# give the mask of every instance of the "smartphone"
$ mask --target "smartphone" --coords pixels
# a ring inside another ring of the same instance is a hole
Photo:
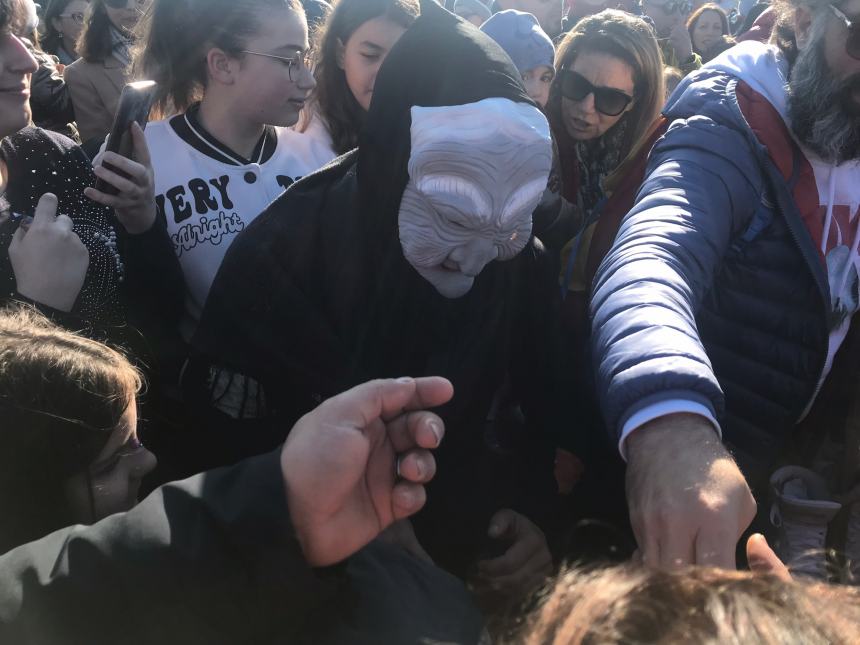
[[[154,81],[139,81],[130,83],[123,88],[109,136],[106,151],[114,152],[128,158],[132,158],[133,144],[129,129],[135,121],[144,129],[146,126],[157,86]],[[101,179],[97,179],[95,189],[108,194],[115,195],[118,191],[115,187]],[[129,177],[126,173],[107,163],[103,163],[106,168],[124,177]]]

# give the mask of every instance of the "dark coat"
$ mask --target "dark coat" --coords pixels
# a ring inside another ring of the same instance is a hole
[[[482,627],[481,617],[464,586],[454,578],[398,548],[373,542],[339,566],[314,570],[306,564],[289,518],[278,452],[160,488],[129,513],[115,514],[91,527],[69,527],[0,556],[0,642],[18,645],[151,645],[232,645],[243,643],[363,644],[437,642],[470,644],[478,641]]]
[[[455,385],[455,399],[440,411],[449,429],[439,455],[439,474],[429,490],[429,506],[415,520],[423,544],[446,565],[461,571],[483,546],[491,514],[504,505],[533,513],[540,507],[533,492],[545,475],[547,494],[552,495],[552,431],[561,429],[554,332],[556,292],[552,267],[540,243],[534,238],[514,260],[487,265],[464,298],[445,299],[405,261],[400,247],[397,223],[400,200],[408,179],[411,106],[461,105],[496,96],[530,103],[508,56],[486,36],[431,2],[422,3],[423,14],[397,44],[377,78],[374,98],[360,148],[294,185],[233,242],[213,286],[193,345],[218,363],[261,381],[282,430],[322,399],[370,378],[435,375],[448,377]],[[483,437],[495,396],[509,377],[529,419],[532,433],[524,443],[535,455],[522,450],[517,456],[519,465],[530,464],[520,482],[511,470],[499,471]]]

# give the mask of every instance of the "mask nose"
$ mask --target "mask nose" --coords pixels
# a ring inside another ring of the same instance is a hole
[[[450,259],[457,263],[461,272],[467,276],[474,277],[478,275],[483,269],[488,264],[496,258],[498,254],[498,250],[491,240],[484,238],[475,238],[454,250],[450,256]]]

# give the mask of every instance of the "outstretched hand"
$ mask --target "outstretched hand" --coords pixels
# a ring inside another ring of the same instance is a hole
[[[424,485],[435,475],[435,461],[430,451],[438,447],[444,433],[444,424],[438,416],[425,410],[446,403],[453,395],[453,386],[446,379],[431,377],[414,379],[378,380],[361,385],[328,400],[299,420],[292,430],[282,450],[281,464],[292,523],[307,560],[313,566],[328,566],[343,560],[370,542],[395,521],[408,517],[422,508],[426,500]]]
[[[693,564],[735,569],[735,548],[740,537],[753,520],[756,512],[756,503],[743,475],[709,422],[701,417],[689,414],[677,414],[659,418],[636,430],[627,438],[628,462],[626,485],[631,522],[643,561],[646,565],[674,569]]]

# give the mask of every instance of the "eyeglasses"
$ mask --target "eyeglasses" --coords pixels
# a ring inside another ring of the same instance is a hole
[[[860,25],[852,21],[838,8],[834,5],[830,3],[829,7],[833,12],[845,25],[848,31],[848,35],[845,47],[848,55],[855,59],[860,60]]]
[[[312,65],[312,61],[310,52],[303,54],[297,51],[295,56],[289,57],[281,56],[265,53],[248,50],[240,50],[240,53],[249,54],[274,59],[279,61],[288,66],[288,75],[291,82],[297,82],[299,76],[299,72],[302,68],[310,70]]]
[[[74,22],[79,25],[83,25],[84,23],[85,17],[84,13],[78,12],[68,14],[62,14],[57,17],[70,19]]]
[[[656,4],[665,14],[670,15],[678,13],[683,16],[689,14],[692,10],[692,3],[688,0],[671,0],[663,4]]]
[[[620,90],[613,88],[595,86],[580,74],[571,70],[562,70],[561,92],[564,97],[574,101],[583,101],[588,95],[593,94],[594,98],[595,109],[607,116],[617,116],[623,112],[633,100],[631,96]]]

